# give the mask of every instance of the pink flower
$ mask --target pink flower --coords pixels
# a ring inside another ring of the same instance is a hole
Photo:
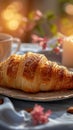
[[[59,38],[58,41],[58,43],[62,44],[63,42],[63,38]]]
[[[47,43],[48,39],[46,38],[42,38],[44,39],[40,40],[40,43],[39,43],[43,50],[45,50],[47,47]]]
[[[46,37],[44,38],[38,36],[34,34],[30,37],[32,38],[32,43],[38,43],[39,45],[40,46],[41,46],[43,50],[47,48],[47,43],[48,39]]]
[[[22,22],[27,23],[28,21],[27,17],[23,17]]]
[[[51,113],[51,111],[49,110],[45,112],[44,113],[44,108],[41,106],[36,104],[31,112],[31,114],[34,125],[43,124],[48,122],[49,120],[48,119]]]
[[[32,41],[32,43],[38,43],[39,41],[39,37],[37,35],[33,34],[31,37]]]
[[[36,10],[34,13],[34,15],[33,19],[36,21],[40,20],[43,16],[42,12],[40,10]]]

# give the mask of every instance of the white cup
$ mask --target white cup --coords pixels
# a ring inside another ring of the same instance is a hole
[[[3,33],[0,33],[0,62],[4,60],[10,56],[10,55],[15,53],[19,50],[20,46],[20,42],[21,43],[19,38],[13,38],[11,35]],[[13,52],[12,53],[12,48],[13,44],[16,44],[16,46]]]

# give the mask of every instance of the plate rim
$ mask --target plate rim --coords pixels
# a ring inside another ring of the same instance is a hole
[[[48,93],[49,94],[50,93],[51,94],[51,93],[56,93],[57,94],[57,93],[62,93],[62,95],[57,95],[57,96],[54,96],[49,98],[49,96],[48,97],[47,96],[44,98],[44,97],[40,97],[39,98],[35,96],[34,98],[33,96],[30,96],[31,94],[22,91],[20,90],[12,89],[12,88],[10,89],[10,88],[4,88],[4,87],[0,87],[0,95],[6,96],[10,98],[17,99],[17,100],[34,101],[36,102],[37,101],[37,102],[52,102],[52,101],[60,101],[60,100],[68,99],[73,97],[73,90],[56,91],[56,92],[54,91],[54,92],[45,92],[45,93]],[[18,94],[13,94],[13,92],[15,93],[17,91],[17,93],[19,92],[20,94],[22,94],[22,96],[19,96]],[[40,92],[35,94],[40,94],[41,93],[41,94],[44,93],[44,92]],[[22,93],[24,93],[25,94],[25,97],[24,98]],[[3,90],[7,90],[7,92],[9,92],[9,93],[6,93],[6,91]],[[66,94],[67,91],[69,94]],[[69,92],[70,92],[70,93]],[[65,94],[64,94],[65,93]],[[33,94],[34,95],[34,94]]]

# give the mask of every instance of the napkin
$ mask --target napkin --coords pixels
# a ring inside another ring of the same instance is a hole
[[[48,123],[40,125],[34,126],[32,123],[31,119],[31,115],[27,112],[24,110],[16,111],[15,106],[14,108],[13,104],[10,99],[6,97],[0,96],[1,99],[3,99],[3,104],[0,104],[0,128],[3,127],[3,130],[9,129],[10,130],[17,130],[15,129],[20,130],[63,130],[61,129],[68,130],[72,130],[73,128],[73,115],[62,111],[60,112],[53,113],[49,119]],[[5,128],[7,129],[4,129]]]

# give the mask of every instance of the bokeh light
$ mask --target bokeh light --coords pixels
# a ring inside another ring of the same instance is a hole
[[[73,15],[73,4],[66,4],[65,8],[65,12],[70,15]]]
[[[2,17],[5,22],[6,29],[7,28],[11,30],[15,30],[18,29],[22,21],[23,17],[21,13],[19,11],[22,6],[20,5],[23,5],[19,2],[13,2],[9,5],[8,5],[6,9],[4,10],[3,11],[1,14]]]
[[[14,18],[14,13],[11,9],[7,9],[2,12],[2,16],[4,20],[10,20]]]
[[[18,20],[12,20],[10,21],[6,24],[7,26],[10,30],[14,30],[18,29],[19,25],[19,24]]]

